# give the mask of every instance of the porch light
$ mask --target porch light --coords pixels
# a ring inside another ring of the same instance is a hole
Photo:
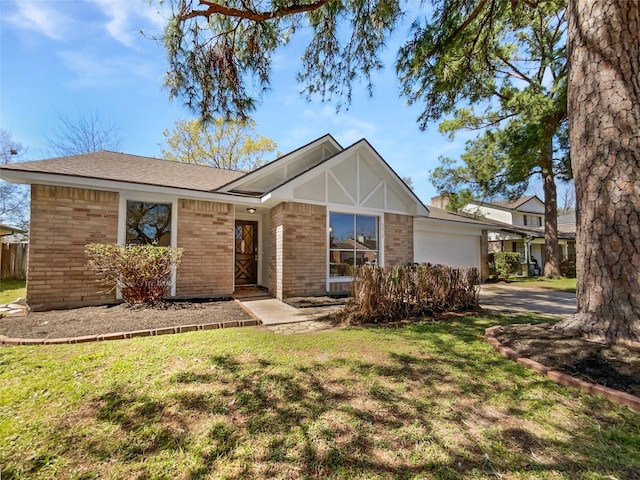
[[[250,214],[254,214],[256,212],[256,208],[250,207],[245,210]]]

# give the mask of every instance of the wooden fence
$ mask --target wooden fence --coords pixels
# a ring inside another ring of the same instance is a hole
[[[21,243],[1,243],[0,260],[0,280],[13,279],[26,280],[27,261],[28,253],[28,242],[23,242]]]

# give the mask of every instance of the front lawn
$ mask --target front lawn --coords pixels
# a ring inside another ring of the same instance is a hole
[[[542,277],[510,277],[508,281],[509,283],[522,284],[523,286],[548,289],[572,293],[576,293],[576,279],[563,277],[558,279],[546,279]]]
[[[24,298],[26,294],[25,286],[26,282],[23,280],[0,280],[0,304],[4,304],[12,302],[21,297]]]
[[[555,384],[494,352],[483,340],[484,328],[498,323],[539,321],[525,316],[512,319],[493,316],[392,328],[334,330],[316,334],[278,336],[260,329],[240,328],[89,344],[0,348],[0,463],[3,479],[20,478],[144,478],[167,479],[228,478],[459,479],[619,479],[640,477],[640,416],[624,407]]]

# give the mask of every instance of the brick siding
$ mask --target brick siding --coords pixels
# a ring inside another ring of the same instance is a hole
[[[182,261],[177,271],[176,286],[176,295],[180,297],[195,297],[228,295],[233,293],[234,271],[234,207],[230,204],[206,201],[179,199],[178,204],[177,246],[184,249]]]
[[[34,311],[58,308],[72,308],[81,306],[103,304],[115,301],[115,293],[106,294],[101,292],[105,289],[97,284],[95,275],[86,270],[87,259],[84,253],[85,245],[89,243],[115,243],[117,239],[119,193],[75,188],[31,185],[31,207],[30,238],[27,279],[27,302]]]
[[[291,202],[282,203],[271,209],[271,245],[270,278],[269,285],[271,294],[279,298],[312,295],[322,295],[326,293],[326,264],[327,260],[326,237],[326,208],[321,206]]]
[[[401,265],[413,262],[413,217],[407,215],[384,213],[384,265],[387,266]]]

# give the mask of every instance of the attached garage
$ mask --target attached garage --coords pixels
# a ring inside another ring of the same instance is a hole
[[[414,218],[414,262],[419,263],[426,263],[465,267],[474,267],[484,274],[483,264],[486,260],[487,247],[486,240],[486,233],[487,225],[473,219],[451,213],[429,206],[430,213],[428,218]]]

